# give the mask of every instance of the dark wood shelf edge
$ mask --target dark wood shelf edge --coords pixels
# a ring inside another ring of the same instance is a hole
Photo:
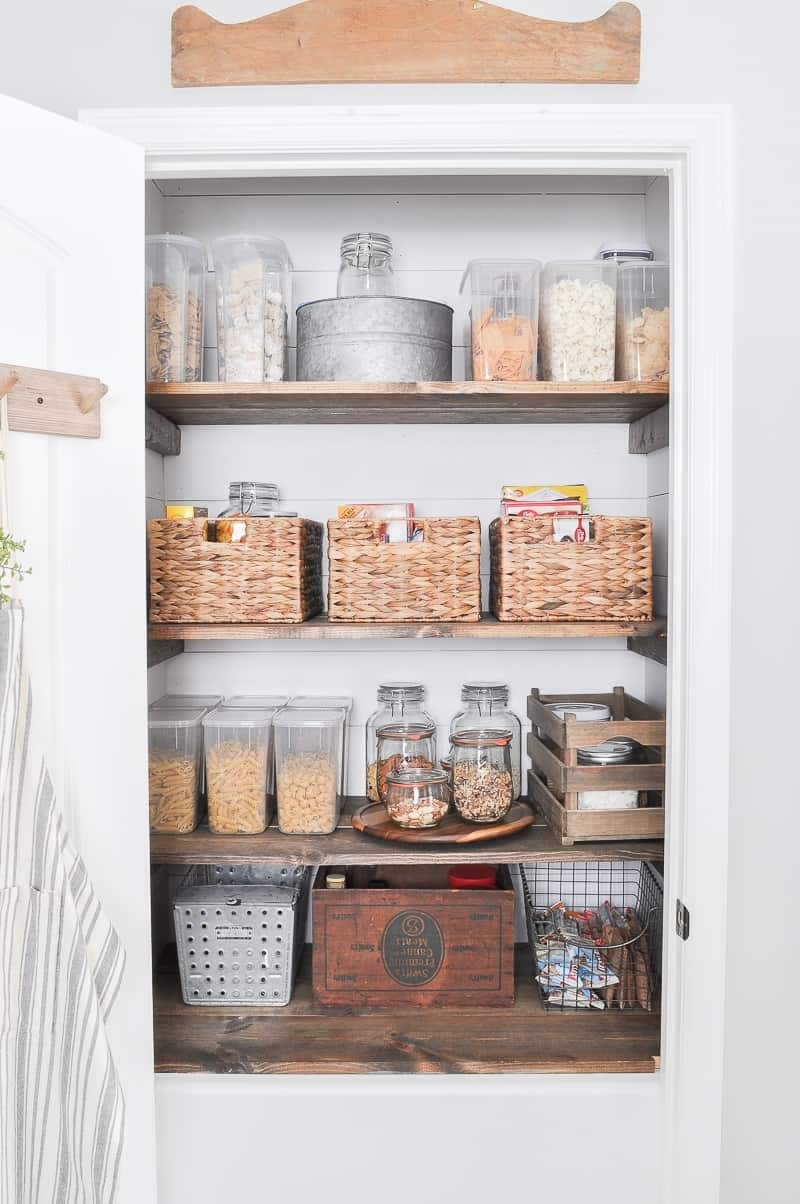
[[[629,454],[647,454],[665,448],[669,446],[669,403],[632,421],[629,425]]]
[[[176,456],[180,454],[181,448],[181,431],[175,424],[157,410],[147,405],[145,412],[145,445],[147,449],[162,455]]]
[[[156,639],[148,638],[147,649],[147,668],[150,669],[179,655],[184,652],[184,641],[180,639]]]
[[[660,1015],[654,1011],[562,1012],[544,1008],[537,995],[528,945],[518,945],[516,959],[516,1001],[513,1008],[457,1009],[397,1008],[359,1010],[322,1008],[312,1001],[310,980],[311,946],[306,947],[292,1000],[285,1008],[192,1007],[183,1003],[176,970],[160,971],[155,975],[155,1069],[157,1073],[293,1074],[440,1073],[457,1074],[548,1073],[652,1073],[657,1069],[660,1044]]]
[[[629,650],[664,666],[668,665],[668,638],[666,632],[660,635],[641,637],[628,637],[627,646]]]

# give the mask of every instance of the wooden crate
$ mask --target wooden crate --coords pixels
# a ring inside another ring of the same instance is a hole
[[[612,694],[542,695],[534,688],[528,700],[528,714],[534,727],[528,738],[528,749],[532,764],[529,774],[529,795],[534,806],[563,845],[571,845],[577,841],[599,841],[623,839],[649,839],[663,837],[665,817],[663,798],[665,779],[664,753],[666,741],[666,723],[662,713],[616,687]],[[577,749],[595,746],[619,735],[630,738],[644,746],[643,761],[635,764],[611,766],[578,765]],[[586,790],[616,790],[635,789],[647,793],[648,805],[637,808],[602,811],[578,811],[578,792]],[[588,722],[567,718],[563,721],[551,712],[546,704],[567,701],[604,703],[611,708],[611,721]]]
[[[331,869],[319,869],[312,893],[313,925],[313,994],[315,1001],[325,1006],[381,1007],[414,1006],[437,1007],[511,1007],[514,1002],[514,894],[507,868],[498,866],[498,889],[478,891],[448,889],[446,866],[348,867],[348,890],[326,890],[325,877]],[[377,876],[389,883],[389,889],[367,888],[367,883]]]

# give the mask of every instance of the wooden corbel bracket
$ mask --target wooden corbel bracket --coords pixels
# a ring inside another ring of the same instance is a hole
[[[101,431],[100,401],[107,392],[107,386],[98,378],[64,373],[18,365],[0,364],[0,396],[7,396],[9,428],[13,431],[52,434],[86,438],[99,438]]]

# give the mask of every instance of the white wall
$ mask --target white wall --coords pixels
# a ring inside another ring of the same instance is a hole
[[[787,953],[787,924],[765,924],[753,883],[768,880],[771,915],[792,917],[799,810],[792,777],[764,772],[763,754],[793,748],[798,652],[795,557],[787,546],[785,516],[794,513],[799,414],[791,349],[796,344],[796,274],[784,258],[796,245],[799,174],[794,125],[797,111],[796,9],[791,0],[775,0],[759,9],[741,0],[639,0],[643,15],[642,83],[638,86],[378,87],[170,90],[167,29],[174,0],[107,4],[106,0],[78,0],[67,6],[50,1],[42,37],[42,6],[17,6],[5,16],[4,43],[14,49],[3,60],[3,90],[68,114],[88,106],[352,102],[419,100],[533,100],[572,103],[730,102],[736,126],[736,316],[734,446],[737,487],[731,519],[735,538],[736,576],[733,597],[733,806],[730,831],[730,964],[726,1032],[726,1113],[723,1140],[723,1204],[748,1204],[759,1199],[788,1204],[796,1191],[786,1172],[795,1154],[793,1083],[798,1079],[798,1046],[788,1019],[799,990],[797,959]],[[604,7],[598,0],[527,0],[512,7],[544,16],[586,20]],[[282,6],[269,0],[216,0],[208,8],[221,19],[238,21]],[[767,984],[744,951],[756,948],[769,971]],[[754,497],[767,498],[770,521]]]

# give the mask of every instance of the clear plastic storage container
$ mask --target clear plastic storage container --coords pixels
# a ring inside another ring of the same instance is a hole
[[[503,819],[513,803],[513,781],[511,772],[510,749],[512,734],[510,730],[501,731],[483,728],[456,732],[452,738],[452,779],[453,799],[456,810],[463,819],[473,823],[491,823]]]
[[[468,264],[461,283],[461,293],[469,289],[470,302],[471,358],[472,378],[477,381],[529,381],[537,379],[537,350],[538,340],[540,263],[536,260],[473,260]]]
[[[379,801],[377,782],[377,731],[381,726],[402,720],[407,722],[433,725],[434,721],[424,709],[425,688],[421,683],[401,682],[379,684],[377,692],[378,708],[369,716],[366,726],[366,759],[367,797],[374,802]]]
[[[424,829],[434,827],[441,823],[449,811],[450,795],[447,775],[440,770],[415,769],[388,774],[387,780],[386,805],[389,816],[398,826],[409,829]]]
[[[223,705],[227,708],[256,709],[275,711],[284,706],[289,701],[288,696],[282,695],[236,695],[225,698]]]
[[[383,725],[377,729],[377,788],[380,801],[386,803],[388,778],[390,774],[402,771],[418,769],[432,770],[436,763],[436,729],[432,722],[410,722],[406,719],[401,722],[395,722]]]
[[[621,380],[654,381],[665,381],[669,379],[670,314],[669,305],[669,268],[665,262],[625,263],[618,267],[617,306],[617,378]]]
[[[220,834],[243,833],[254,834],[263,832],[271,819],[272,803],[269,790],[272,753],[272,711],[220,707],[203,719],[209,830]]]
[[[157,832],[184,833],[192,832],[200,820],[200,773],[202,720],[206,711],[199,709],[152,709],[148,715],[149,741],[149,808],[150,830]]]
[[[487,730],[511,731],[510,759],[515,799],[519,798],[521,792],[522,754],[522,727],[520,719],[509,707],[509,686],[504,682],[467,682],[462,686],[461,695],[464,708],[452,718],[450,729],[451,740],[455,732],[480,728]]]
[[[287,330],[290,307],[290,257],[286,246],[280,239],[250,235],[234,235],[217,240],[212,245],[216,282],[217,314],[218,369],[219,381],[241,382],[283,381],[287,375]]]
[[[589,260],[585,261],[561,261],[548,263],[543,270],[540,315],[541,358],[543,379],[553,381],[613,381],[615,370],[616,304],[617,265],[614,261]]]
[[[305,710],[314,709],[335,711],[340,713],[342,750],[341,765],[341,774],[339,787],[340,793],[344,798],[346,791],[346,779],[348,763],[348,728],[349,716],[352,709],[353,699],[349,696],[309,695],[299,695],[290,697],[286,705],[288,709],[295,710],[301,709]]]
[[[222,695],[180,694],[167,694],[150,704],[150,710],[181,709],[201,709],[207,712],[218,706],[222,701]]]
[[[396,293],[392,261],[393,247],[389,235],[376,233],[362,232],[347,235],[342,240],[340,252],[341,260],[336,292],[339,298],[361,296],[392,296]]]
[[[276,771],[277,816],[280,831],[292,834],[327,834],[333,832],[337,825],[342,803],[341,783],[343,775],[343,730],[342,713],[333,709],[294,709],[284,708],[275,715],[273,724]]]
[[[207,263],[204,245],[188,237],[166,235],[146,237],[146,374],[148,382],[195,382],[202,380],[202,350],[205,277]]]

